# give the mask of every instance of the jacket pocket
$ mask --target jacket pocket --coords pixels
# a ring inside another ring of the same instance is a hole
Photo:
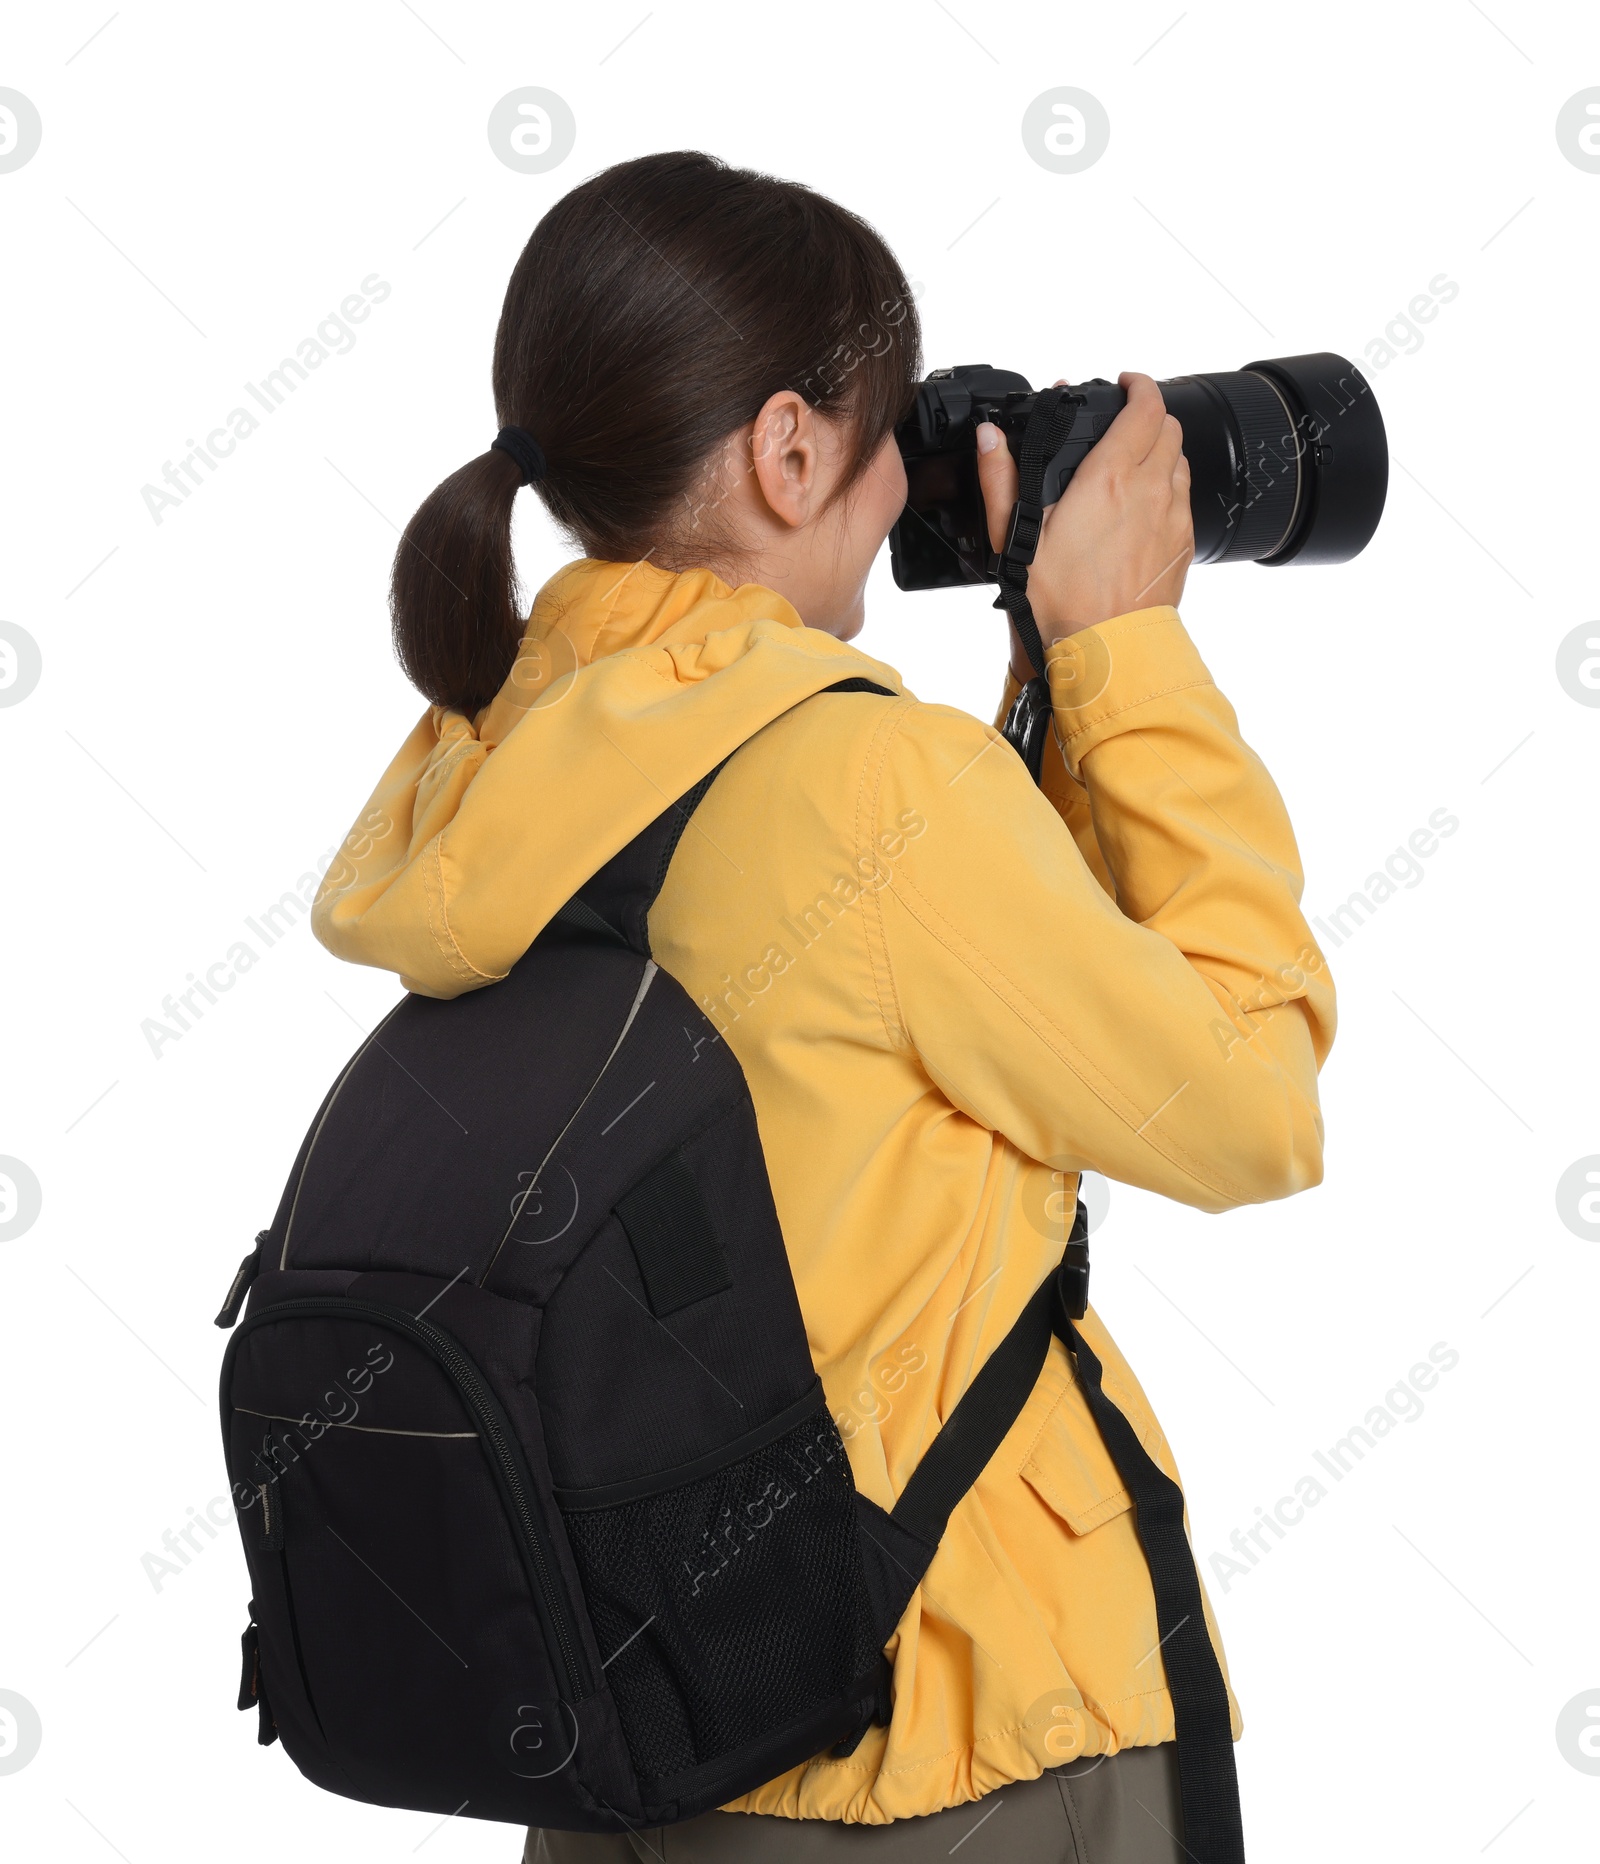
[[[1053,1354],[1045,1376],[1057,1380],[1060,1393],[1028,1447],[1019,1470],[1021,1477],[1075,1535],[1084,1535],[1132,1507],[1132,1499],[1108,1451],[1072,1371]],[[1166,1466],[1168,1453],[1158,1425],[1109,1376],[1103,1381],[1106,1394],[1123,1412],[1151,1456]]]

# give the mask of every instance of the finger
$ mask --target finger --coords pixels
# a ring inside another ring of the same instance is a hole
[[[1167,415],[1147,458],[1147,463],[1151,469],[1171,473],[1178,459],[1182,458],[1182,428],[1174,417]]]
[[[1143,374],[1124,372],[1118,379],[1127,392],[1127,404],[1113,421],[1094,452],[1108,465],[1139,464],[1147,457],[1159,437],[1165,414],[1165,404],[1153,379]]]
[[[1164,466],[1168,447],[1175,444],[1181,452],[1182,440],[1181,425],[1166,410],[1159,386],[1148,376],[1129,374],[1128,379],[1130,398],[1136,389],[1140,396],[1141,414],[1153,424],[1149,447],[1145,457],[1148,461],[1155,455]]]
[[[1193,520],[1193,507],[1190,472],[1186,458],[1180,454],[1172,474],[1170,483],[1171,519],[1184,545],[1183,563],[1192,561],[1196,547]]]
[[[996,424],[984,422],[977,429],[977,471],[987,516],[991,547],[998,552],[1004,545],[1012,510],[1017,500],[1019,479],[1017,466],[1011,456],[1002,430]]]

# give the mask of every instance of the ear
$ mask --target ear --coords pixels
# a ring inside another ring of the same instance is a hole
[[[791,529],[803,525],[812,514],[817,496],[821,466],[817,417],[807,402],[794,390],[781,390],[769,398],[754,420],[751,438],[751,469],[763,500],[778,523]]]

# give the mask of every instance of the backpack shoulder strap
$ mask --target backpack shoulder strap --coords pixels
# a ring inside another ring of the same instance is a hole
[[[555,916],[561,924],[624,943],[644,956],[649,956],[648,916],[666,878],[670,862],[694,812],[733,754],[729,754],[606,863]],[[892,690],[862,677],[852,677],[819,690],[823,692],[868,692],[895,698]]]
[[[1044,1365],[1052,1334],[1063,1341],[1094,1424],[1129,1495],[1153,1593],[1161,1658],[1173,1710],[1186,1850],[1206,1864],[1245,1864],[1228,1692],[1207,1625],[1201,1586],[1186,1529],[1183,1491],[1152,1457],[1129,1420],[1103,1388],[1101,1363],[1075,1323],[1086,1311],[1089,1267],[1087,1214],[1081,1191],[1062,1264],[1046,1278],[944,1422],[887,1515],[858,1496],[864,1534],[877,1545],[870,1580],[886,1638],[932,1558],[954,1507],[979,1476],[1025,1405]]]
[[[1009,1332],[989,1356],[917,1464],[892,1511],[894,1522],[931,1548],[939,1543],[951,1512],[985,1468],[1022,1411],[1041,1374],[1057,1319],[1074,1320],[1086,1312],[1089,1269],[1087,1208],[1080,1195],[1062,1262],[1040,1285]]]

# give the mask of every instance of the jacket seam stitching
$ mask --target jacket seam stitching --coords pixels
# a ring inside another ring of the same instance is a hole
[[[1126,699],[1106,710],[1084,718],[1065,734],[1068,744],[1097,726],[1108,722],[1142,705],[1175,693],[1213,685],[1211,679],[1197,677],[1184,680]]]
[[[872,888],[869,912],[863,914],[862,925],[878,1013],[891,1049],[899,1050],[909,1037],[904,1024],[888,941],[887,925],[881,899],[882,888]],[[877,864],[877,837],[881,829],[881,798],[890,745],[916,702],[904,697],[875,730],[879,741],[870,812],[870,845],[863,850],[861,836],[864,795],[873,748],[870,742],[863,763],[857,799],[856,850],[858,869],[863,852],[871,855],[874,871]],[[869,916],[874,919],[881,959],[872,936]],[[893,1022],[884,1000],[885,986],[893,1009]],[[893,875],[887,885],[894,886]]]
[[[442,835],[435,838],[433,853],[437,890],[437,901],[439,920],[445,936],[442,940],[437,929],[430,926],[436,947],[454,966],[465,967],[466,973],[490,983],[500,981],[508,973],[490,974],[475,966],[460,945],[449,922],[447,892],[442,867]],[[432,904],[430,900],[430,920],[432,917]]]

